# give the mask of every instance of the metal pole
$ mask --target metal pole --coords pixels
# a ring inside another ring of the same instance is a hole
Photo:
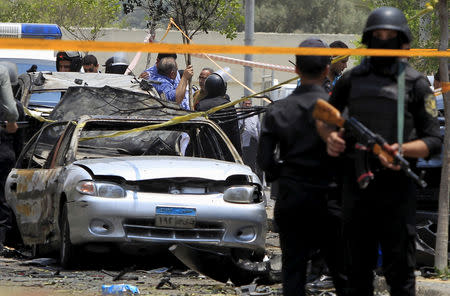
[[[449,166],[450,154],[449,150],[450,146],[450,94],[442,91],[443,95],[445,112],[445,129],[443,161],[441,176],[438,213],[438,222],[436,235],[435,258],[435,267],[438,271],[443,272],[448,269],[448,241],[449,235],[448,231],[449,221]],[[438,5],[439,9],[440,35],[440,39],[439,50],[443,51],[447,50],[448,46],[449,33],[448,30],[448,7],[447,0],[440,0]],[[445,58],[440,58],[440,75],[441,83],[448,82],[448,60]]]
[[[255,0],[245,0],[245,40],[244,38],[245,45],[253,45],[254,41],[254,10]],[[245,85],[252,89],[253,89],[253,67],[244,66],[244,81]],[[245,60],[249,61],[253,61],[253,56],[248,54],[245,55]],[[247,89],[244,89],[244,95],[247,96],[251,94]]]

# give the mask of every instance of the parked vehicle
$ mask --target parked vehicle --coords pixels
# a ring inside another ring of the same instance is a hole
[[[62,267],[70,267],[77,258],[77,253],[82,250],[106,252],[115,247],[124,252],[148,254],[179,243],[224,254],[236,261],[240,259],[261,259],[264,255],[266,227],[265,198],[260,180],[242,161],[232,144],[221,129],[208,119],[199,118],[168,126],[160,125],[176,115],[188,114],[176,105],[150,98],[146,95],[108,87],[100,88],[77,87],[69,89],[48,118],[59,121],[45,124],[31,139],[23,150],[6,183],[6,198],[14,213],[24,243],[37,251],[44,249],[59,250]]]

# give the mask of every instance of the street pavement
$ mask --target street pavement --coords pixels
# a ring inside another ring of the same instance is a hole
[[[416,279],[416,296],[450,296],[450,279],[443,280],[436,278],[425,278],[420,275],[420,270],[415,273],[418,275]],[[269,252],[273,254],[280,254],[278,236],[274,229],[273,216],[273,209],[275,202],[274,200],[270,199],[270,192],[267,188],[265,192],[267,199],[267,208],[266,208],[268,220],[268,227],[269,233],[266,240],[266,246]],[[379,277],[377,276],[374,283],[376,295],[380,296],[389,295],[388,291],[388,287],[385,281],[384,277]]]

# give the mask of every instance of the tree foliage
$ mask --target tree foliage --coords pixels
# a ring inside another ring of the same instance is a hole
[[[143,9],[146,13],[147,26],[150,30],[156,26],[161,25],[165,26],[171,17],[191,39],[198,32],[207,32],[210,30],[215,30],[231,39],[235,38],[237,29],[243,22],[243,18],[240,0],[124,0],[122,2],[125,15],[132,13],[138,8]]]
[[[255,31],[266,32],[284,32],[288,33],[292,32],[309,33],[360,33],[362,29],[369,10],[366,5],[362,5],[361,1],[341,0],[317,0],[313,1],[307,0],[287,0],[283,1],[273,0],[255,0]]]
[[[101,29],[112,25],[118,18],[121,10],[121,6],[119,2],[114,0],[7,0],[0,2],[0,21],[4,22],[33,23],[55,23],[67,30],[74,39],[91,40],[97,39],[101,34]],[[90,28],[90,30],[85,30],[81,28]]]

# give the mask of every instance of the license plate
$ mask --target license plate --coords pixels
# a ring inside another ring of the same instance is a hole
[[[156,207],[156,215],[155,226],[163,227],[184,228],[194,228],[196,220],[196,209],[192,208],[165,207]]]

